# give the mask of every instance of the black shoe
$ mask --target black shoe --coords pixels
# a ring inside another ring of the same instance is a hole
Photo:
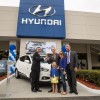
[[[35,90],[33,90],[31,91],[36,93],[37,91],[38,90],[33,89]]]
[[[33,89],[30,90],[33,91]]]
[[[69,93],[73,93],[73,91],[69,91]]]
[[[60,89],[59,91],[58,89],[58,93],[61,93]]]
[[[41,92],[43,91],[39,89],[36,91]]]
[[[31,88],[32,93],[35,88],[32,86],[31,87]]]
[[[48,92],[52,92],[52,89],[48,91]]]
[[[73,93],[76,93],[74,94],[78,95],[78,92],[77,91],[73,91]]]
[[[32,93],[34,89],[35,88],[31,88]]]

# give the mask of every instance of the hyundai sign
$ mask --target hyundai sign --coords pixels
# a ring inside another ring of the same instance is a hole
[[[20,0],[19,14],[18,18],[17,35],[19,37],[29,37],[46,38],[65,38],[65,23],[64,6],[64,0]]]

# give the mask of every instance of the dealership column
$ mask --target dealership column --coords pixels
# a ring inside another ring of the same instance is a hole
[[[88,69],[90,69],[91,71],[92,67],[91,56],[90,44],[87,44],[87,59]]]

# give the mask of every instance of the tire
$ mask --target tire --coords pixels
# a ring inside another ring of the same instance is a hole
[[[18,70],[16,68],[15,72],[15,76],[17,79],[20,78],[20,75]]]

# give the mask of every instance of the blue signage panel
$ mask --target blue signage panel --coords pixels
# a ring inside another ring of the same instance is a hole
[[[30,37],[47,38],[65,38],[65,23],[64,6],[64,0],[20,0],[19,14],[18,18],[17,35],[19,37]]]

